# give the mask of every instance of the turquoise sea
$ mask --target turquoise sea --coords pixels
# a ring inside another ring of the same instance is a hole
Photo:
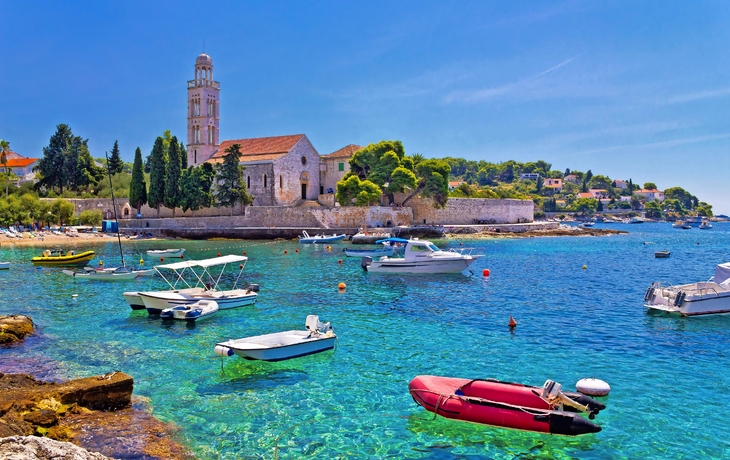
[[[438,241],[443,247],[472,247],[485,256],[472,266],[473,275],[400,275],[363,273],[358,259],[344,257],[341,243],[326,247],[291,242],[239,241],[148,242],[124,245],[130,259],[139,259],[138,250],[184,246],[190,259],[247,251],[246,280],[262,286],[257,305],[224,311],[200,325],[168,324],[129,309],[120,292],[164,288],[161,279],[117,283],[74,282],[55,268],[36,268],[27,261],[41,249],[0,247],[0,259],[13,262],[11,270],[0,273],[0,314],[19,313],[33,317],[39,333],[18,347],[0,350],[0,370],[33,365],[27,371],[48,377],[82,377],[120,370],[135,377],[135,395],[147,397],[156,417],[179,426],[181,439],[200,459],[279,458],[415,458],[456,459],[507,458],[730,458],[730,426],[727,415],[730,380],[730,316],[687,318],[650,314],[642,307],[644,292],[652,281],[691,282],[709,279],[717,263],[730,261],[730,223],[719,223],[710,231],[672,229],[669,223],[606,226],[631,232],[619,236]],[[574,438],[515,431],[438,419],[414,403],[407,391],[408,382],[418,374],[497,379],[540,385],[551,378],[570,390],[581,377],[597,377],[612,385],[606,408],[596,419],[603,432]],[[269,363],[219,357],[212,352],[216,341],[303,327],[309,313],[331,322],[339,338],[337,350],[288,361]],[[107,267],[119,262],[115,239],[97,249]],[[653,252],[664,248],[672,252],[669,259],[654,259]],[[506,327],[511,314],[519,324],[513,332]],[[337,292],[339,282],[347,283],[346,292]]]

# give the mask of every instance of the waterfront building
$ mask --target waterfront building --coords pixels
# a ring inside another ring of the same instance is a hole
[[[247,190],[254,198],[253,206],[289,206],[301,204],[302,200],[317,200],[320,189],[320,156],[307,137],[303,134],[281,136],[228,140],[222,142],[217,150],[208,161],[215,164],[222,162],[228,148],[234,144],[240,144],[241,164],[245,167],[244,180]]]
[[[353,144],[350,144],[329,154],[321,156],[320,165],[320,194],[327,194],[336,192],[336,185],[350,170],[349,161],[356,152],[364,147]]]

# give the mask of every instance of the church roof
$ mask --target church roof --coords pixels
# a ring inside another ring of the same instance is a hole
[[[348,158],[352,157],[355,152],[363,148],[364,147],[353,144],[350,144],[325,156],[328,158]]]
[[[14,167],[26,167],[40,160],[36,158],[12,158],[8,157],[7,162],[7,166],[11,168]]]
[[[229,140],[223,141],[216,152],[212,156],[209,161],[214,162],[220,162],[226,154],[225,150],[235,144],[240,144],[241,162],[272,160],[276,159],[288,153],[304,136],[304,134],[291,135],[267,137],[245,139]]]

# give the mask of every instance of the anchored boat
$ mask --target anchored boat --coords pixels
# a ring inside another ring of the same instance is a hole
[[[171,319],[184,320],[187,322],[196,322],[203,319],[209,318],[219,311],[219,306],[215,301],[209,300],[201,300],[192,304],[180,305],[163,310],[160,314],[160,319]]]
[[[730,262],[716,265],[714,276],[708,281],[674,286],[670,285],[665,285],[660,282],[654,282],[647,290],[644,297],[647,309],[672,313],[677,313],[685,316],[730,313]]]
[[[337,337],[334,333],[329,322],[321,323],[317,315],[308,315],[306,319],[305,330],[294,330],[230,340],[216,344],[214,352],[222,356],[231,356],[235,354],[248,360],[280,361],[317,353],[334,348]]]
[[[303,231],[301,236],[299,236],[299,243],[312,244],[328,243],[337,242],[345,239],[346,235],[344,234],[339,235],[335,234],[329,236],[325,235],[321,235],[311,236],[305,231]]]
[[[176,249],[152,250],[148,250],[146,251],[148,255],[156,257],[160,257],[165,258],[163,257],[174,258],[184,258],[185,248],[178,248]]]
[[[570,392],[562,392],[560,384],[548,379],[542,388],[491,379],[465,379],[424,375],[414,378],[409,384],[409,391],[415,402],[434,414],[452,419],[501,427],[572,436],[600,432],[600,426],[580,416],[577,412],[585,412],[592,420],[605,405],[587,396]]]
[[[62,249],[44,250],[42,254],[43,255],[34,257],[30,261],[35,265],[57,265],[61,266],[76,265],[84,265],[95,256],[95,252],[92,250],[85,251],[78,253],[72,250],[65,252]]]
[[[394,257],[386,256],[375,259],[370,257],[363,257],[361,265],[364,270],[372,272],[397,273],[461,273],[481,255],[474,255],[470,254],[471,249],[463,248],[459,251],[451,250],[443,251],[429,241],[422,240],[395,238],[388,238],[377,242],[401,243],[406,245],[403,257]]]

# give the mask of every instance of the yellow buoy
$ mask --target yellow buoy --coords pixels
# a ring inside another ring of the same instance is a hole
[[[139,264],[142,265],[144,264],[144,260],[142,259],[140,259]]]
[[[103,266],[103,262],[101,259],[99,262],[100,267],[101,266]]]
[[[587,269],[587,266],[586,265],[583,265],[582,269],[585,269],[583,270]]]

